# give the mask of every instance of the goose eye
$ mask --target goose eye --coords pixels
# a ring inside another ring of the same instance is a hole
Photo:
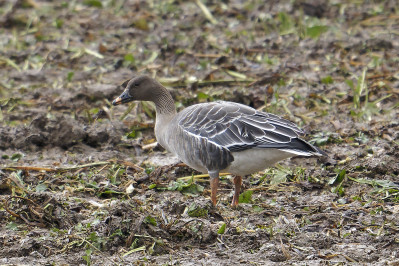
[[[139,83],[134,83],[134,86],[137,87],[139,86]]]

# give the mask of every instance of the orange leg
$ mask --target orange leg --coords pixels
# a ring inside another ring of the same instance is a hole
[[[235,187],[235,189],[233,199],[231,205],[232,207],[236,207],[238,205],[239,201],[239,196],[241,189],[242,181],[242,177],[240,176],[235,176],[233,180]]]
[[[219,172],[209,172],[210,179],[211,193],[211,199],[213,206],[216,206],[217,200],[217,193],[219,181]]]

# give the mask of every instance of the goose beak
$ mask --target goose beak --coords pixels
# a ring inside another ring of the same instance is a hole
[[[129,102],[134,100],[132,96],[131,97],[126,89],[123,93],[112,102],[112,105],[116,106],[117,105]]]

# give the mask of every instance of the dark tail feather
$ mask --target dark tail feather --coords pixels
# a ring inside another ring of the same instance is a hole
[[[327,153],[311,144],[301,139],[297,138],[291,140],[291,142],[287,143],[281,143],[265,144],[259,145],[256,147],[261,148],[276,148],[281,150],[285,150],[285,151],[294,153],[298,155],[309,156],[324,156],[328,157]]]

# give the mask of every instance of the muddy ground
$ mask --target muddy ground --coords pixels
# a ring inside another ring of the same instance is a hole
[[[399,7],[396,1],[153,1],[106,0],[68,1],[10,0],[0,2],[0,244],[0,265],[75,265],[79,264],[106,265],[150,264],[177,265],[273,265],[356,264],[399,265],[399,118]],[[297,123],[307,134],[305,138],[329,153],[329,159],[295,158],[244,179],[244,189],[238,209],[230,208],[233,187],[228,176],[222,177],[217,208],[211,206],[208,178],[183,165],[155,143],[153,131],[154,105],[145,102],[113,107],[109,104],[123,89],[119,84],[139,73],[153,75],[172,91],[178,110],[195,103],[221,99],[239,102],[280,115]]]

